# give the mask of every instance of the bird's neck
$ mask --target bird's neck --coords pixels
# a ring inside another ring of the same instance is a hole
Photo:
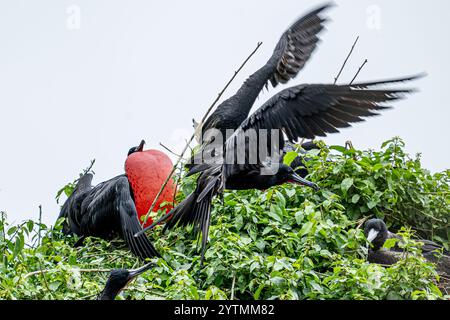
[[[372,242],[373,246],[373,250],[377,251],[378,250],[382,249],[386,241],[389,237],[388,236],[388,232],[381,232],[376,239]]]
[[[98,295],[97,300],[115,300],[116,297],[119,292],[120,291],[112,290],[108,289],[110,288],[106,288]]]
[[[270,65],[265,65],[253,74],[245,81],[241,87],[237,92],[232,98],[235,102],[239,104],[240,112],[248,114],[258,96],[270,78],[273,73],[273,67]]]

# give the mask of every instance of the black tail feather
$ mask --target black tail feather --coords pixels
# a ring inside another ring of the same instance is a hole
[[[137,236],[133,236],[139,232],[143,230],[136,217],[131,217],[126,215],[122,215],[122,226],[123,236],[125,241],[132,252],[134,254],[143,260],[147,258],[160,257],[160,254],[156,250],[153,245],[147,237],[143,233]]]

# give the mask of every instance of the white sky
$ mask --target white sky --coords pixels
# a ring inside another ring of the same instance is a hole
[[[180,152],[184,140],[192,134],[191,118],[199,119],[235,70],[260,40],[265,43],[224,95],[229,98],[249,75],[265,63],[282,33],[296,18],[324,1],[308,0],[263,1],[259,0],[195,1],[179,1],[45,0],[37,1],[1,0],[0,5],[0,210],[6,210],[10,220],[18,222],[24,219],[37,217],[39,204],[43,204],[44,222],[52,223],[60,210],[54,199],[57,190],[71,180],[95,158],[95,183],[100,182],[123,172],[123,165],[128,149],[144,138],[148,148],[158,148],[159,141]],[[448,38],[450,2],[446,0],[420,1],[390,0],[348,0],[335,2],[339,5],[328,12],[332,20],[316,53],[301,74],[287,85],[296,85],[305,82],[331,83],[357,35],[362,37],[340,80],[349,82],[365,58],[369,60],[358,80],[374,80],[414,74],[423,71],[428,72],[428,77],[414,83],[421,91],[396,105],[396,109],[325,139],[328,143],[342,144],[350,138],[358,148],[378,148],[383,141],[397,135],[405,139],[409,153],[422,152],[424,165],[435,172],[449,168],[448,127],[450,112],[447,104],[450,47]],[[284,86],[260,95],[256,108]]]

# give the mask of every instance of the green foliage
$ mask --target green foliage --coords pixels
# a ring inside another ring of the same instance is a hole
[[[161,226],[147,234],[164,258],[156,260],[158,266],[148,271],[127,287],[117,299],[239,299],[440,299],[445,297],[436,284],[439,279],[434,266],[424,260],[416,242],[410,237],[417,233],[448,244],[449,171],[433,175],[421,168],[420,159],[409,159],[404,153],[402,140],[396,138],[384,144],[380,152],[351,150],[336,146],[309,153],[307,166],[312,173],[309,179],[319,184],[322,189],[318,192],[299,186],[288,184],[262,192],[254,190],[225,192],[223,198],[215,200],[204,269],[200,269],[198,239],[192,236],[191,228],[183,228],[161,235]],[[0,221],[0,247],[3,259],[0,263],[0,299],[93,299],[102,290],[110,268],[134,268],[143,264],[129,253],[121,240],[109,242],[91,238],[87,239],[83,247],[73,248],[76,238],[66,238],[60,233],[61,222],[51,229],[44,225],[30,221],[11,227],[3,215]],[[404,259],[389,268],[366,262],[367,245],[362,229],[363,219],[374,216],[383,217],[389,225],[403,235],[404,240],[396,244],[405,248]],[[187,195],[196,184],[193,177],[182,179],[178,201]]]
[[[308,168],[313,172],[311,178],[320,182],[320,186],[336,194],[339,198],[340,203],[346,208],[347,215],[352,219],[358,219],[365,216],[376,216],[384,219],[392,230],[398,230],[403,226],[409,226],[418,232],[419,236],[439,242],[449,249],[450,229],[450,169],[440,173],[432,174],[421,166],[419,154],[412,160],[404,151],[405,144],[399,137],[383,143],[381,151],[370,151],[348,150],[339,146],[327,148],[323,147],[321,154],[308,164]],[[338,154],[329,154],[330,150],[338,151]]]

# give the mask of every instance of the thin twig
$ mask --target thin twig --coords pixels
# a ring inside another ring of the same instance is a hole
[[[6,235],[5,231],[6,217],[6,213],[2,211],[0,212],[1,216],[1,223],[2,227],[3,243],[7,244],[6,243]],[[7,256],[3,251],[2,253],[2,261],[6,269],[7,269],[8,265],[7,260]],[[6,246],[5,249],[3,250],[6,250]]]
[[[53,295],[48,285],[45,275],[43,275],[44,284],[47,290],[53,298]],[[40,271],[44,270],[42,268],[42,265],[40,259],[38,259],[38,262],[40,270]],[[43,273],[42,271],[41,273]]]
[[[359,39],[359,36],[358,36],[355,41],[352,47],[341,68],[339,72],[334,81],[334,84],[336,84],[349,59]]]
[[[94,165],[96,160],[94,159],[90,161],[92,162],[91,163],[89,167],[88,167],[84,170],[84,174],[86,174],[90,172]]]
[[[178,176],[174,190],[173,198],[173,202],[172,203],[173,207],[175,207],[176,197],[180,184],[182,173],[183,173],[182,166],[180,166],[179,169]]]
[[[148,211],[143,220],[142,225],[143,226],[145,225],[148,219],[164,189],[172,176],[190,144],[195,137],[197,133],[201,131],[201,126],[198,126],[191,137],[186,145],[177,161],[163,184],[160,189]],[[246,64],[262,45],[262,42],[259,42],[256,47],[253,51],[246,59],[234,74],[214,101],[205,114],[200,123],[204,123],[208,116],[211,111],[220,99],[226,90]]]
[[[41,244],[41,233],[42,217],[42,205],[39,205],[39,223],[38,240],[38,246],[37,244],[38,248]]]
[[[370,217],[366,217],[362,218],[362,219],[358,221],[358,225],[356,229],[357,230],[359,230],[362,226],[369,218]]]
[[[161,143],[159,143],[161,147],[162,147],[172,154],[178,157],[181,157],[179,156],[181,155],[177,154],[171,150],[166,146],[160,142]]]
[[[79,300],[88,300],[86,299],[96,297],[100,294],[98,293],[94,293],[86,296],[81,297]]]
[[[81,273],[92,273],[107,272],[111,272],[111,269],[72,269],[72,271],[77,271]],[[25,279],[32,276],[36,275],[43,274],[53,271],[57,270],[55,269],[42,269],[44,270],[40,270],[32,272],[31,272],[25,275],[24,278]]]
[[[350,83],[350,85],[352,85],[363,68],[368,61],[366,58],[365,60],[361,66],[359,68],[356,74]]]
[[[442,191],[443,192],[426,192],[420,193],[423,195],[446,195],[450,194],[450,192],[446,192]]]
[[[236,278],[234,274],[233,276],[232,285],[231,292],[231,296],[230,300],[234,300],[234,296],[235,280]]]

